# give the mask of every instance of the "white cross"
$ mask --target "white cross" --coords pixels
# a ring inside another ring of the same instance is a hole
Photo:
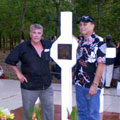
[[[62,117],[61,115],[62,120],[68,120],[68,115],[67,110],[68,110],[70,114],[72,110],[72,68],[73,66],[76,62],[76,51],[78,44],[76,40],[72,37],[72,12],[61,12],[61,34],[59,38],[54,42],[51,48],[51,56],[56,63],[61,67],[61,86],[62,100],[61,106],[62,104]],[[61,48],[63,52],[64,51],[65,52],[61,53]]]

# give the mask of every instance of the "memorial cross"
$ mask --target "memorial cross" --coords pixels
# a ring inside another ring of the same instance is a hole
[[[76,52],[78,44],[76,40],[73,38],[72,33],[72,12],[61,12],[61,34],[59,38],[54,42],[51,48],[51,56],[56,63],[61,67],[61,98],[62,112],[61,116],[62,120],[68,120],[68,112],[67,112],[68,110],[70,114],[72,110],[72,68],[76,62]]]

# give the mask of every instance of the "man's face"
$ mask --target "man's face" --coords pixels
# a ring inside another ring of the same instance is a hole
[[[84,22],[80,22],[79,25],[79,29],[81,33],[83,36],[86,35],[87,35],[93,32],[94,30],[94,24],[90,22],[86,23]]]
[[[30,32],[30,36],[32,41],[36,43],[40,42],[40,41],[42,37],[43,33],[42,29],[32,29]]]

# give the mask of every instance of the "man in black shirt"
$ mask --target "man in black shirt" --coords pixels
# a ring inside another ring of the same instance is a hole
[[[51,78],[49,68],[50,50],[51,44],[50,42],[45,40],[41,40],[42,38],[43,32],[43,28],[41,25],[37,24],[34,24],[30,26],[30,34],[31,40],[25,41],[27,42],[22,43],[15,48],[8,56],[5,61],[10,67],[11,68],[13,69],[21,83],[21,89],[23,104],[23,120],[28,120],[28,115],[30,108],[34,106],[36,101],[39,96],[41,103],[41,104],[44,120],[54,120],[54,116],[53,99],[53,90],[51,84]],[[16,65],[20,60],[21,62],[21,73],[20,71]]]

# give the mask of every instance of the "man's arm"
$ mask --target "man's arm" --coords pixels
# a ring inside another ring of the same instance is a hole
[[[25,76],[21,73],[17,66],[9,65],[9,66],[16,74],[21,83],[25,82],[23,81],[27,82],[27,80]]]
[[[73,38],[78,41],[79,40],[76,36],[72,35]]]
[[[89,93],[91,95],[95,95],[97,92],[99,83],[102,77],[103,72],[104,70],[105,64],[103,63],[98,63],[97,69],[96,72],[95,77],[93,81],[93,83],[90,88]]]

